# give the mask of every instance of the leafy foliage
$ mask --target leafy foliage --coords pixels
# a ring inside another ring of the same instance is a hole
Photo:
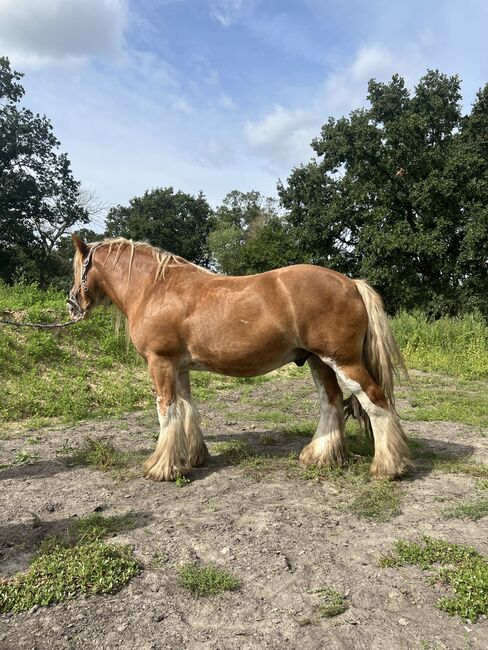
[[[400,564],[414,564],[425,570],[438,566],[437,577],[446,582],[453,590],[456,596],[439,599],[438,606],[452,615],[457,614],[474,622],[479,616],[488,614],[488,561],[471,547],[449,543],[443,540],[436,540],[424,535],[422,545],[417,543],[402,541],[396,543],[394,556],[385,558],[382,563],[385,566],[394,566]]]
[[[131,199],[128,206],[116,206],[109,211],[106,224],[106,237],[122,236],[138,241],[145,241],[199,264],[207,265],[208,257],[205,245],[211,224],[211,209],[203,194],[193,196],[180,191],[175,192],[171,186],[148,191],[141,197]]]
[[[368,88],[369,108],[353,111],[348,118],[329,119],[312,145],[318,159],[293,170],[286,186],[280,183],[278,188],[283,206],[289,210],[289,218],[302,258],[352,275],[365,277],[382,292],[388,310],[419,307],[435,315],[460,312],[476,307],[488,315],[488,272],[485,253],[488,240],[487,144],[488,120],[488,86],[480,92],[470,115],[462,118],[460,103],[460,82],[457,76],[448,77],[436,71],[429,71],[418,83],[412,96],[407,89],[404,80],[396,74],[388,84],[370,80]]]
[[[232,275],[243,275],[257,273],[291,264],[297,261],[291,233],[284,219],[278,215],[276,202],[269,198],[265,199],[256,191],[245,193],[235,190],[227,195],[215,212],[213,228],[209,235],[208,243],[212,258],[221,272]]]
[[[18,106],[25,92],[19,81],[23,75],[12,70],[8,59],[0,56],[0,277],[10,282],[21,274],[30,279],[36,279],[44,286],[50,273],[56,270],[57,262],[53,251],[59,239],[67,229],[77,223],[87,223],[88,212],[80,200],[80,183],[74,179],[66,153],[58,153],[59,143],[53,133],[51,124],[47,117],[33,114],[28,108]]]

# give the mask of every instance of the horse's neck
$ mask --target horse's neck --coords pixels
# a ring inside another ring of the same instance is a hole
[[[138,273],[134,270],[139,267],[137,263],[139,257],[135,250],[131,264],[131,251],[130,248],[123,251],[118,256],[118,251],[113,251],[105,255],[101,255],[98,262],[99,267],[100,279],[104,294],[128,317],[135,298],[142,295],[143,287],[141,286],[144,280],[144,274]]]

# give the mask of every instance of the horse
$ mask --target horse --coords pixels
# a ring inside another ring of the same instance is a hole
[[[69,295],[68,308],[71,319],[87,313],[96,305],[112,303],[126,316],[131,340],[136,350],[146,361],[154,386],[160,431],[155,451],[144,464],[144,476],[157,481],[172,481],[207,462],[208,453],[191,396],[190,374],[191,370],[204,370],[229,376],[250,377],[266,374],[290,362],[309,365],[320,399],[320,417],[314,437],[302,450],[299,459],[302,466],[337,467],[347,462],[342,391],[338,379],[342,382],[369,418],[374,440],[374,455],[370,470],[375,479],[394,479],[408,473],[411,463],[406,439],[394,406],[394,372],[402,357],[390,328],[380,296],[364,280],[352,279],[333,270],[313,265],[299,264],[248,276],[226,276],[204,269],[181,257],[145,243],[120,238],[108,239],[88,244],[74,234],[74,283]]]

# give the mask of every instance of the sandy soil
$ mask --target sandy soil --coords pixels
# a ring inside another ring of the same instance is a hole
[[[488,619],[472,624],[438,610],[435,602],[446,593],[442,586],[431,586],[425,574],[415,567],[381,568],[378,563],[398,539],[417,539],[424,534],[474,546],[482,553],[488,554],[487,518],[475,522],[444,517],[441,511],[449,505],[474,496],[474,478],[435,471],[418,471],[399,484],[404,495],[401,514],[386,523],[370,522],[348,513],[343,507],[344,496],[335,482],[307,480],[281,466],[260,476],[241,467],[230,466],[215,456],[208,467],[194,470],[186,487],[150,482],[141,477],[140,467],[122,479],[92,468],[73,465],[58,450],[81,445],[88,436],[106,436],[122,449],[151,450],[157,426],[155,414],[134,414],[118,420],[85,422],[73,427],[59,427],[13,435],[1,443],[0,463],[8,463],[23,449],[38,455],[28,463],[0,471],[0,575],[7,576],[26,567],[41,539],[65,529],[71,520],[99,509],[106,515],[134,512],[139,515],[139,526],[114,536],[114,541],[131,544],[136,556],[146,565],[142,573],[120,592],[110,596],[81,598],[71,602],[0,617],[0,650],[52,650],[73,648],[138,650],[183,649],[251,649],[272,648],[396,650],[411,649],[487,649]],[[317,410],[311,381],[281,379],[256,387],[249,400],[241,402],[238,391],[222,391],[217,398],[200,406],[210,452],[217,441],[242,438],[273,457],[300,451],[305,439],[279,435],[281,425],[252,417],[269,408],[273,400],[285,394],[298,397],[286,413],[292,423],[306,402],[310,411]],[[488,461],[487,439],[474,428],[450,422],[404,422],[405,430],[431,446],[462,454],[471,452],[478,462]],[[224,567],[242,580],[242,590],[208,598],[195,598],[177,584],[177,565],[194,559]],[[329,586],[348,596],[348,611],[332,619],[319,618],[320,590]],[[263,433],[275,435],[276,445],[261,447]]]

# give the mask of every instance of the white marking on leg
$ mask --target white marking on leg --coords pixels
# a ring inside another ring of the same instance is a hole
[[[398,416],[390,404],[385,409],[373,403],[358,382],[348,377],[332,359],[325,357],[321,359],[333,369],[344,384],[357,398],[370,419],[374,437],[375,453],[371,471],[373,475],[379,478],[392,478],[403,475],[411,466],[409,452]]]
[[[344,431],[342,408],[338,409],[336,405],[330,402],[327,393],[318,373],[311,366],[311,371],[319,394],[321,413],[318,425],[312,440],[301,452],[300,459],[303,465],[310,465],[314,464],[319,466],[326,465],[332,466],[342,464],[346,457],[344,437],[343,431]]]

